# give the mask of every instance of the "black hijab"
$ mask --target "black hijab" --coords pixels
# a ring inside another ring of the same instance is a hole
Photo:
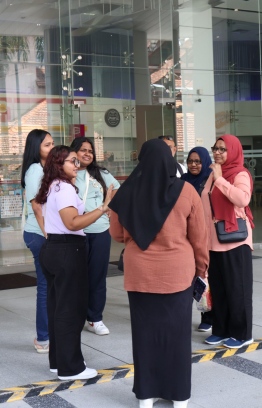
[[[157,139],[153,139],[143,143],[140,153],[138,157],[139,163],[127,179],[121,186],[108,206],[118,214],[119,221],[123,227],[127,230],[137,244],[142,250],[146,250],[157,234],[161,229],[165,221],[176,202],[185,182],[176,177],[176,166],[170,148],[164,141]]]

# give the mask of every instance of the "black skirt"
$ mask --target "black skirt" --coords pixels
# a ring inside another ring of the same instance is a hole
[[[191,338],[192,316],[192,289],[191,287],[184,291],[171,294],[156,294],[136,292],[128,292],[130,307],[132,335],[134,367],[134,382],[133,391],[138,399],[159,398],[170,400],[184,401],[190,398],[191,388]]]

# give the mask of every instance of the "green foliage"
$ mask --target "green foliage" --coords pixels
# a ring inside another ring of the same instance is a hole
[[[17,57],[17,61],[20,62],[22,61],[23,65],[28,61],[28,55],[30,51],[29,48],[28,41],[27,37],[17,36],[0,36],[0,53],[1,57],[0,62],[2,62],[1,60],[6,59],[4,60],[10,61],[15,57]]]
[[[35,37],[35,42],[36,54],[37,60],[40,62],[41,66],[44,60],[44,37],[40,36],[36,36],[38,37]]]

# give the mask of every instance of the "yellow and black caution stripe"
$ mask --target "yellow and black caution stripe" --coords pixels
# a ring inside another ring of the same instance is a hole
[[[262,349],[262,339],[257,339],[259,340],[255,340],[252,344],[245,346],[244,346],[239,349],[232,349],[226,348],[222,346],[218,346],[214,348],[204,349],[196,351],[195,350],[192,354],[192,363],[204,362],[212,360],[217,358],[221,358],[232,357],[232,356],[244,353],[255,351],[261,349]]]
[[[134,370],[133,365],[125,365],[109,369],[98,370],[98,375],[94,378],[87,380],[64,381],[56,380],[58,379],[38,382],[23,386],[19,386],[0,390],[0,404],[6,402],[11,402],[21,400],[32,397],[42,396],[56,392],[66,390],[71,390],[75,389],[80,388],[87,385],[103,383],[118,379],[132,377],[134,374]]]
[[[27,398],[46,395],[65,390],[71,390],[83,387],[87,385],[98,384],[109,382],[113,380],[125,378],[130,378],[134,376],[134,367],[132,363],[109,369],[98,370],[98,375],[94,378],[87,380],[64,381],[56,380],[58,379],[33,383],[28,385],[9,388],[0,390],[0,403],[17,401]],[[247,352],[258,350],[262,348],[262,338],[254,341],[251,345],[245,346],[239,349],[226,349],[222,346],[220,346],[213,348],[199,350],[192,353],[192,363],[195,363],[209,361],[216,358],[224,358]]]

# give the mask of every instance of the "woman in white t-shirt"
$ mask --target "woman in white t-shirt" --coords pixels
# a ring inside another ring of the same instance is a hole
[[[84,204],[77,194],[78,190],[73,181],[76,177],[79,164],[76,153],[66,146],[61,145],[53,148],[48,156],[44,170],[44,174],[36,201],[44,206],[43,210],[47,239],[40,252],[40,262],[48,283],[48,313],[50,342],[49,353],[50,371],[58,374],[58,378],[62,380],[78,380],[92,378],[97,375],[96,369],[86,367],[81,350],[81,332],[85,324],[87,306],[88,278],[86,271],[85,235],[82,229],[93,223],[107,211],[112,192],[112,185],[109,188],[103,204],[92,211],[84,214]]]
[[[39,256],[40,250],[45,240],[45,233],[41,206],[34,201],[39,188],[43,174],[43,168],[48,154],[54,145],[53,139],[47,131],[40,129],[33,129],[27,136],[23,158],[21,180],[21,184],[25,191],[25,205],[27,209],[27,219],[24,228],[23,237],[26,245],[32,253],[34,260],[37,278],[36,324],[36,337],[34,340],[34,347],[38,353],[48,353],[49,349],[49,339],[48,329],[47,306],[46,302],[47,294],[47,283],[39,262]]]

